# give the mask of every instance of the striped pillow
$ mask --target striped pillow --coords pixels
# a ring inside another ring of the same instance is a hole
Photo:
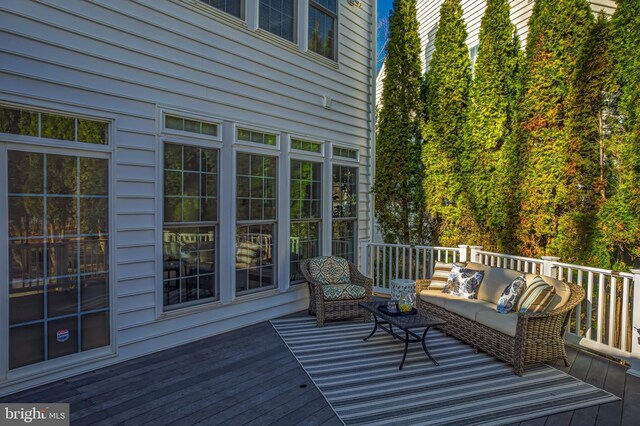
[[[435,262],[434,269],[429,286],[430,289],[443,289],[447,283],[449,275],[453,266],[453,263]]]
[[[516,311],[521,313],[530,312],[544,312],[550,304],[555,295],[555,289],[544,281],[540,276],[536,276],[526,288],[524,292],[518,301],[516,307]]]

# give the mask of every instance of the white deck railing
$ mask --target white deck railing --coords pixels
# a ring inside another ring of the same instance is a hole
[[[488,265],[548,276],[580,285],[585,289],[586,299],[573,311],[566,337],[567,341],[631,363],[630,374],[640,375],[640,330],[635,331],[634,326],[640,328],[640,269],[628,273],[563,263],[557,257],[545,256],[540,259],[483,251],[482,247],[461,245],[457,248],[449,247],[415,246],[395,244],[383,244],[364,242],[362,246],[362,268],[364,273],[373,279],[375,293],[389,293],[389,283],[393,278],[420,279],[430,279],[435,262],[471,261]]]

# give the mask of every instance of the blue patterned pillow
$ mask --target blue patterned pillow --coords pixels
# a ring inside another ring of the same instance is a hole
[[[514,309],[519,299],[524,292],[526,287],[526,282],[525,275],[521,275],[512,281],[504,290],[498,302],[496,310],[498,313],[507,314]]]
[[[311,259],[309,263],[309,272],[313,279],[323,284],[346,284],[350,283],[350,269],[347,261],[343,258],[332,256],[322,256]]]
[[[461,269],[467,265],[460,263],[453,263],[449,273],[448,278],[442,290],[443,293],[452,293],[457,290],[459,283],[458,277]]]
[[[484,272],[465,268],[460,268],[456,276],[452,277],[454,282],[452,287],[451,294],[457,296],[467,299],[476,299],[479,287],[484,276]]]

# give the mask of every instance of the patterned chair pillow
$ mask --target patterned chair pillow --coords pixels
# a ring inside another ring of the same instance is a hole
[[[343,258],[332,256],[322,256],[313,258],[309,261],[309,271],[312,278],[324,285],[329,284],[350,284],[350,270],[347,260]]]
[[[526,288],[523,294],[518,301],[516,305],[516,311],[521,313],[530,312],[544,312],[552,301],[555,295],[555,289],[544,281],[540,276],[536,276]]]
[[[323,294],[323,299],[327,301],[350,300],[361,299],[365,297],[365,288],[361,286],[353,284],[328,284],[322,286]]]
[[[511,311],[514,310],[517,303],[521,296],[524,292],[526,287],[526,279],[524,274],[523,274],[512,281],[504,290],[498,302],[496,310],[498,313],[507,314]]]
[[[451,294],[466,299],[476,299],[478,290],[484,276],[484,271],[480,271],[464,268],[460,268],[457,274],[453,278],[453,282]]]

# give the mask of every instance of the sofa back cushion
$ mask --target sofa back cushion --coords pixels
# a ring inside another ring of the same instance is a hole
[[[313,258],[309,262],[309,272],[312,278],[322,284],[350,284],[350,269],[347,260],[343,258],[334,256],[322,256]]]
[[[493,267],[488,267],[485,272],[485,276],[478,291],[477,298],[497,305],[506,287],[510,285],[515,279],[522,275],[522,272],[503,268]]]
[[[571,294],[570,287],[565,283],[557,279],[542,275],[544,276],[540,276],[545,282],[554,288],[555,294],[553,298],[547,308],[547,312],[561,307],[568,302]],[[527,286],[539,275],[532,274],[526,274]]]

